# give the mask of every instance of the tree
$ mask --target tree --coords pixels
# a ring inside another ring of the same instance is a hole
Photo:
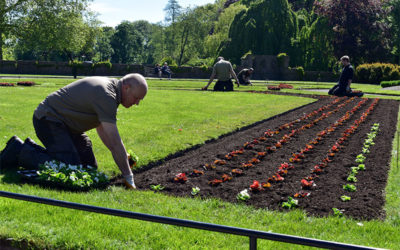
[[[0,60],[4,59],[3,58],[3,47],[5,44],[5,40],[11,34],[16,31],[17,26],[16,22],[20,16],[24,13],[25,10],[24,5],[27,0],[0,0]]]
[[[209,35],[205,37],[205,53],[206,57],[209,57],[215,59],[219,54],[222,46],[228,43],[229,39],[229,33],[230,27],[236,15],[240,12],[246,10],[245,6],[241,4],[233,4],[226,8],[221,11],[217,18],[217,21],[214,21],[213,24],[212,29]]]
[[[106,61],[111,60],[111,58],[114,53],[114,51],[111,45],[111,41],[113,34],[114,36],[115,31],[113,27],[102,27],[101,30],[96,39],[95,52],[96,53],[95,57],[97,61]]]
[[[334,36],[332,41],[335,55],[338,59],[343,55],[348,55],[354,59],[355,64],[366,62],[387,61],[389,56],[388,52],[389,42],[387,34],[388,28],[384,22],[387,14],[386,8],[384,8],[385,1],[377,0],[324,0],[314,2],[315,11],[319,16],[327,18],[328,24],[332,29]]]
[[[94,40],[95,30],[98,26],[89,12],[86,11],[88,0],[36,0],[27,3],[27,13],[25,17],[20,18],[17,50],[21,59],[42,59],[46,60],[60,56],[64,59],[72,60],[77,56],[81,54],[84,49],[94,47]]]
[[[259,54],[276,55],[281,52],[288,52],[292,47],[291,43],[292,39],[297,37],[298,29],[296,14],[291,10],[287,0],[271,0],[269,1],[256,1],[251,4],[248,10],[242,10],[236,15],[229,31],[229,38],[231,39],[221,52],[223,56],[232,59],[234,63],[240,63],[240,58],[249,51],[255,54]]]
[[[389,2],[390,10],[390,14],[388,20],[388,21],[390,25],[391,33],[393,36],[393,48],[392,53],[394,54],[395,58],[395,63],[400,64],[400,0],[393,0]]]
[[[293,10],[296,11],[303,9],[308,10],[306,11],[311,11],[313,7],[315,0],[288,0],[288,1],[291,5]]]
[[[137,32],[135,25],[131,22],[127,21],[123,21],[117,26],[114,34],[111,39],[111,45],[114,51],[112,58],[112,62],[119,63],[138,63],[140,60],[140,52],[143,46],[143,41],[144,39],[142,35],[138,30]]]
[[[169,0],[164,10],[166,12],[165,21],[168,23],[174,24],[177,19],[177,17],[181,14],[182,10],[182,8],[179,4],[177,0]]]

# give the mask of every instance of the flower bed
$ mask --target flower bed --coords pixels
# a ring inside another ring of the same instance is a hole
[[[161,165],[136,175],[136,183],[139,189],[150,189],[150,185],[161,185],[165,187],[161,192],[173,195],[192,197],[192,189],[198,187],[197,197],[215,197],[232,202],[242,202],[257,207],[281,210],[296,207],[303,209],[309,213],[320,216],[334,214],[332,208],[340,208],[346,216],[368,219],[379,218],[384,214],[383,209],[384,200],[383,193],[391,152],[391,144],[397,120],[398,105],[394,105],[396,101],[353,98],[332,98],[321,97],[317,102],[287,114],[276,117],[247,130],[238,132],[188,152],[182,156],[165,162]],[[374,143],[380,147],[370,147],[368,156],[365,160],[366,170],[357,174],[356,192],[344,193],[343,185],[347,184],[354,185],[354,182],[348,181],[349,171],[354,164],[355,157],[354,152],[362,152],[365,143],[359,139],[370,133],[371,125],[380,122],[379,130],[385,132],[376,137]],[[173,179],[179,174],[185,174],[186,180],[177,182]],[[351,198],[351,202],[344,202],[340,198],[345,195]],[[373,186],[374,188],[358,188],[364,185]]]
[[[0,88],[2,86],[3,87],[7,87],[14,86],[14,83],[0,83]]]
[[[17,85],[22,86],[31,86],[35,85],[35,82],[29,81],[21,81],[17,83]]]

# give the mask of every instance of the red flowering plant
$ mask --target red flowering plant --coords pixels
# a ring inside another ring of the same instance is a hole
[[[260,141],[265,141],[268,139],[264,136],[262,136],[257,139]]]
[[[216,168],[217,167],[211,164],[206,164],[202,167],[206,170],[212,170]]]
[[[267,87],[269,91],[270,90],[279,91],[280,89],[280,87],[276,85],[272,85]]]
[[[17,83],[17,85],[22,86],[31,86],[35,85],[35,82],[31,81],[21,81]]]
[[[250,159],[248,163],[255,164],[259,163],[260,161],[260,160],[256,158],[252,158],[251,161]]]
[[[233,175],[238,176],[240,176],[244,174],[243,171],[244,170],[238,169],[234,169],[231,171]]]
[[[303,189],[311,189],[313,187],[314,183],[314,181],[308,181],[304,179],[301,180],[301,185]]]
[[[268,182],[274,183],[275,182],[280,182],[284,181],[284,179],[279,173],[275,173],[275,175],[274,175],[270,178],[268,178]]]
[[[291,158],[288,160],[291,162],[301,162],[303,158],[304,160],[305,156],[304,154],[300,152],[301,153],[293,153]]]
[[[223,181],[223,180],[218,179],[214,179],[208,182],[209,184],[209,185],[213,186],[217,186],[221,184]]]
[[[258,152],[256,157],[259,159],[263,159],[267,154],[266,152]]]
[[[186,174],[184,173],[179,173],[177,174],[176,174],[174,178],[174,182],[181,183],[185,183],[187,180]]]
[[[204,175],[204,171],[202,171],[194,169],[192,173],[189,175],[192,177],[197,177],[203,175]]]
[[[224,182],[228,181],[232,179],[232,176],[230,176],[227,174],[223,174],[222,177],[222,181]]]
[[[263,188],[262,187],[259,181],[255,180],[254,180],[252,185],[250,185],[250,190],[253,192],[257,192],[262,191]]]
[[[7,87],[14,86],[14,83],[10,83],[4,82],[6,83],[0,83],[0,87],[1,86]]]
[[[217,165],[225,165],[226,163],[226,161],[224,160],[220,160],[218,159],[214,161],[214,164]]]
[[[251,163],[242,163],[240,167],[244,169],[245,169],[255,166]]]
[[[279,88],[284,89],[293,89],[293,86],[288,84],[280,83],[279,86]]]
[[[295,198],[302,198],[306,197],[310,195],[310,193],[302,191],[299,192],[295,194],[294,195]]]
[[[253,149],[255,145],[253,143],[247,142],[242,146],[246,149]]]
[[[314,167],[312,172],[316,174],[319,174],[323,172],[323,170],[319,167],[321,166],[318,165],[314,166]]]

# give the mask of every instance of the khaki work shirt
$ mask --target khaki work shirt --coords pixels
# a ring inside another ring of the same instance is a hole
[[[213,68],[213,74],[216,75],[216,78],[221,81],[227,81],[231,79],[231,70],[233,70],[232,66],[230,62],[225,60],[221,60],[215,64]]]
[[[81,133],[97,127],[103,122],[116,123],[117,108],[121,102],[121,94],[122,82],[118,80],[104,77],[88,77],[74,82],[50,94],[35,110],[34,115],[37,119],[45,118],[54,121],[61,121],[69,127],[73,133]]]

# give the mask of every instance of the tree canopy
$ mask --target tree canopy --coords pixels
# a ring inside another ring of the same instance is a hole
[[[221,55],[235,64],[240,64],[242,56],[250,53],[257,54],[276,55],[283,52],[290,56],[290,66],[302,66],[308,70],[331,70],[335,69],[338,58],[345,54],[349,55],[355,64],[367,62],[383,62],[400,63],[400,0],[217,0],[212,4],[190,8],[182,8],[178,0],[169,0],[164,8],[165,18],[163,22],[151,23],[143,20],[131,22],[124,21],[114,27],[102,27],[95,14],[88,9],[88,3],[92,0],[0,0],[0,60],[4,54],[8,58],[36,60],[55,60],[60,61],[77,60],[110,61],[116,63],[140,63],[151,64],[166,61],[179,65],[199,66],[203,65],[212,66],[216,58]]]

